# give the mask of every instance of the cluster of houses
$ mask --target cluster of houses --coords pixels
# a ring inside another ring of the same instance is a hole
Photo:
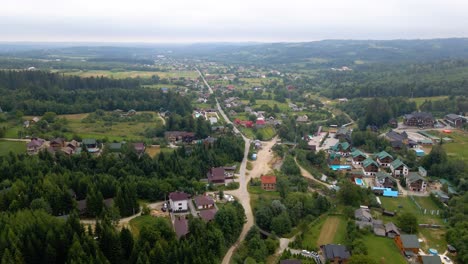
[[[188,194],[183,192],[173,192],[169,194],[169,210],[171,213],[171,221],[173,225],[174,230],[176,234],[179,239],[183,237],[189,233],[188,222],[187,214],[191,214],[195,217],[198,217],[202,219],[206,222],[213,221],[218,210],[216,206],[215,202],[210,196],[204,195],[200,195],[192,197]]]
[[[209,121],[211,125],[218,123],[219,117],[216,109],[200,109],[198,110],[194,110],[193,117],[196,118],[202,117],[204,119]]]
[[[400,233],[397,227],[394,223],[390,222],[383,224],[383,220],[373,219],[369,209],[365,207],[361,207],[355,211],[355,222],[357,226],[361,229],[366,228],[371,228],[375,235],[385,237],[393,238],[400,235]]]
[[[416,192],[425,192],[427,187],[427,171],[420,166],[416,172],[410,172],[409,167],[405,164],[399,158],[395,158],[384,150],[380,152],[372,155],[367,154],[358,149],[352,148],[350,144],[346,141],[341,141],[330,148],[328,159],[328,163],[332,166],[340,166],[339,169],[343,169],[351,171],[352,178],[353,182],[362,182],[363,177],[374,179],[374,186],[385,188],[394,188],[396,184],[396,179],[405,178],[408,190]],[[340,165],[344,156],[351,162],[351,165]],[[361,181],[356,181],[356,179],[361,179]]]
[[[79,142],[75,140],[68,141],[63,138],[54,138],[49,141],[39,138],[31,138],[31,141],[26,144],[27,153],[30,155],[35,155],[44,150],[54,154],[59,152],[68,155],[77,155],[81,153],[85,149],[88,153],[95,154],[99,154],[104,147],[104,145],[100,143],[95,139],[91,138],[86,138]],[[122,151],[122,148],[125,143],[121,142],[113,142],[115,143],[110,143],[105,146],[110,152],[118,152]],[[145,145],[141,141],[136,143],[132,143],[132,146],[136,153],[140,155],[145,152]]]

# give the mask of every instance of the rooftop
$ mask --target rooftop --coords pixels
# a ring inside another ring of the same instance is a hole
[[[189,196],[187,193],[181,192],[171,192],[169,195],[169,199],[173,201],[179,201],[186,200],[190,197]]]
[[[419,242],[417,236],[415,235],[401,235],[400,237],[404,248],[420,248]]]
[[[336,258],[345,259],[349,259],[350,257],[350,253],[345,246],[342,245],[329,244],[321,246],[324,256],[326,260],[333,260]]]
[[[275,184],[276,182],[276,176],[271,176],[263,175],[265,176],[261,176],[261,182],[264,184]]]

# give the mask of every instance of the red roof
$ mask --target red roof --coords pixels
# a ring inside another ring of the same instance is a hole
[[[256,122],[257,125],[265,125],[266,123],[264,119],[257,119]]]
[[[276,176],[271,176],[263,175],[265,176],[261,176],[261,180],[262,184],[272,184],[276,183]]]

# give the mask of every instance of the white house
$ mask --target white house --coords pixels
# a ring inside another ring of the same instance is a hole
[[[398,177],[402,175],[405,176],[407,176],[409,172],[409,168],[399,159],[397,159],[390,163],[390,167],[392,174],[394,177]]]
[[[170,208],[171,208],[173,212],[183,212],[188,210],[189,195],[183,192],[173,192],[169,194],[169,198]]]

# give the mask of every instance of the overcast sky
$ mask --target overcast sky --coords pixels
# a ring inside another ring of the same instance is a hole
[[[468,37],[468,0],[301,0],[129,0],[125,1],[117,0],[0,0],[0,41],[83,41],[116,42],[170,42],[251,41],[308,41],[326,39],[396,39]]]

